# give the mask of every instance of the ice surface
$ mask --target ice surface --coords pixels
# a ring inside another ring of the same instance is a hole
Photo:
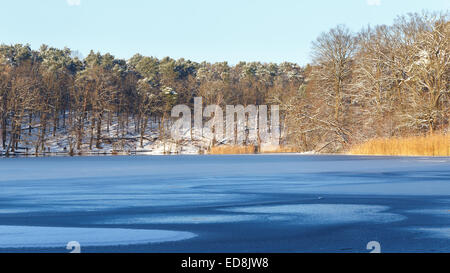
[[[419,228],[415,229],[415,230],[420,232],[426,234],[427,237],[445,239],[450,239],[450,227],[446,227],[448,228]]]
[[[197,235],[189,232],[161,230],[141,230],[125,229],[103,228],[71,228],[49,227],[15,226],[0,226],[0,248],[50,248],[65,247],[68,242],[75,241],[80,243],[81,247],[96,246],[112,246],[157,243],[190,239]]]
[[[294,222],[297,224],[312,224],[317,225],[347,223],[363,222],[382,223],[386,223],[404,220],[406,217],[396,214],[384,212],[390,208],[383,206],[357,205],[335,204],[307,204],[303,205],[291,205],[269,206],[243,207],[228,209],[226,210],[241,213],[250,213],[269,214],[282,215],[284,214],[296,216]]]
[[[96,244],[94,237],[108,235],[107,243],[132,243],[134,239],[123,237],[118,229],[169,230],[181,230],[198,235],[198,239],[172,244],[165,244],[158,251],[184,251],[191,252],[207,250],[223,252],[250,251],[300,251],[312,250],[335,251],[348,246],[358,250],[362,242],[380,239],[393,250],[408,250],[403,244],[410,244],[411,249],[450,251],[447,245],[435,243],[442,239],[417,238],[416,227],[431,228],[445,232],[450,225],[448,214],[450,195],[450,158],[433,158],[272,155],[243,155],[239,156],[175,156],[18,158],[0,159],[0,227],[0,244],[13,243],[17,237],[27,245],[47,241],[54,245],[79,239],[64,236],[66,229],[81,226],[93,235],[85,240]],[[152,240],[154,232],[148,230],[145,236],[136,235],[136,241]],[[26,225],[48,227],[38,233],[38,227],[28,231]],[[39,238],[31,238],[32,233],[40,234]],[[153,246],[144,251],[157,251]],[[77,235],[83,232],[68,232]],[[366,251],[364,243],[361,251]]]
[[[218,215],[196,215],[164,216],[160,215],[156,216],[143,216],[122,218],[107,220],[99,223],[106,224],[202,224],[225,223],[241,222],[250,221],[254,221],[260,219],[261,217],[254,215]]]
[[[411,213],[422,214],[426,214],[438,216],[444,216],[449,218],[450,220],[450,208],[444,208],[440,209],[424,209],[410,210],[407,212]]]

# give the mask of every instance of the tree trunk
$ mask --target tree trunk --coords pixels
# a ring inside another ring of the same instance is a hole
[[[99,149],[101,148],[100,143],[101,145],[101,133],[102,117],[104,115],[100,114],[99,113],[99,117],[97,121],[97,129],[96,144],[96,148]]]

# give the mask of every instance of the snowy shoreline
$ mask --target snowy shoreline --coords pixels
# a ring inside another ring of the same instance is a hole
[[[142,156],[209,156],[213,155],[220,156],[247,155],[255,155],[253,156],[262,155],[319,155],[324,155],[322,156],[331,155],[348,155],[346,154],[320,154],[311,152],[299,153],[259,153],[237,154],[223,154],[195,153],[155,153],[151,151],[135,151],[131,152],[121,152],[117,153],[107,152],[102,153],[94,152],[80,153],[72,155],[68,153],[63,152],[53,153],[41,153],[37,155],[33,154],[28,154],[18,153],[7,156],[4,154],[0,153],[0,158],[29,157],[101,157],[115,157],[119,156],[123,157]]]

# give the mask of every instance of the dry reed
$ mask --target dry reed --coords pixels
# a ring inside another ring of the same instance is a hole
[[[221,146],[217,146],[211,147],[211,148],[208,153],[211,154],[217,155],[234,154],[254,154],[256,150],[254,145],[246,146],[237,146],[223,145]]]
[[[450,156],[450,134],[432,134],[434,135],[391,138],[381,138],[369,140],[368,142],[355,146],[350,149],[350,154],[359,155],[378,155],[401,156]]]
[[[258,153],[258,147],[253,145],[243,146],[224,145],[220,145],[222,146],[217,146],[211,147],[211,148],[208,153],[211,154],[215,155],[228,154],[254,154]],[[295,148],[287,146],[271,146],[269,147],[262,147],[262,148],[259,152],[262,153],[293,153],[297,151]]]

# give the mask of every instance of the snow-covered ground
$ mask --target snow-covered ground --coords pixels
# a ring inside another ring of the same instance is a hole
[[[103,228],[70,228],[48,227],[20,226],[0,226],[0,248],[21,248],[25,247],[50,248],[58,248],[72,242],[72,238],[76,238],[79,244],[86,247],[93,246],[114,246],[136,244],[161,243],[189,239],[196,236],[188,232],[160,230],[139,230],[125,229]]]
[[[128,117],[128,122],[124,122],[126,129],[119,126],[118,117],[113,117],[109,125],[104,121],[101,127],[101,143],[99,148],[96,147],[96,141],[97,133],[95,127],[93,131],[94,136],[92,145],[90,145],[91,139],[91,127],[87,120],[84,127],[84,136],[81,147],[78,151],[76,147],[77,136],[72,132],[60,124],[55,133],[49,128],[46,134],[43,152],[40,145],[38,154],[53,155],[68,155],[72,146],[74,150],[74,154],[91,155],[109,155],[113,154],[122,155],[136,154],[143,155],[154,155],[177,154],[189,155],[194,154],[204,154],[211,144],[212,136],[194,140],[191,139],[191,131],[184,132],[183,140],[179,141],[172,139],[170,132],[173,120],[166,120],[164,134],[160,134],[160,123],[154,118],[149,117],[141,146],[141,136],[138,125],[133,117]],[[27,126],[23,125],[20,144],[16,154],[23,154],[34,155],[39,132],[37,128],[39,127],[39,119],[32,122],[33,128],[30,132]],[[0,144],[0,156],[5,154],[6,150]],[[7,137],[7,144],[10,138]]]
[[[132,154],[152,155],[173,154],[199,154],[201,150],[207,148],[208,142],[206,139],[194,141],[187,141],[177,142],[170,138],[170,120],[166,124],[166,134],[164,138],[160,138],[160,124],[153,118],[149,119],[143,138],[143,144],[141,147],[141,134],[134,118],[130,117],[126,123],[126,128],[120,128],[117,117],[114,117],[109,125],[105,122],[102,123],[101,136],[101,144],[99,148],[96,147],[96,139],[97,133],[95,128],[93,132],[94,136],[92,147],[90,144],[91,132],[91,126],[87,121],[84,130],[84,136],[80,150],[76,150],[76,135],[70,133],[68,129],[60,125],[54,134],[52,130],[48,129],[46,134],[44,146],[44,152],[47,155],[60,155],[69,154],[70,146],[74,147],[74,154],[93,155]],[[38,127],[40,121],[34,121],[33,128],[30,133],[25,125],[22,129],[21,141],[17,153],[34,155],[37,138],[39,134]],[[0,155],[6,152],[0,145]],[[39,147],[39,154],[44,153]],[[6,139],[8,144],[9,138]]]
[[[366,244],[371,241],[381,242],[383,252],[449,252],[450,235],[450,158],[429,158],[273,155],[243,155],[239,156],[184,156],[86,157],[4,158],[0,160],[0,252],[44,251],[67,252],[64,245],[69,241],[79,241],[86,252],[340,252],[366,252]]]

